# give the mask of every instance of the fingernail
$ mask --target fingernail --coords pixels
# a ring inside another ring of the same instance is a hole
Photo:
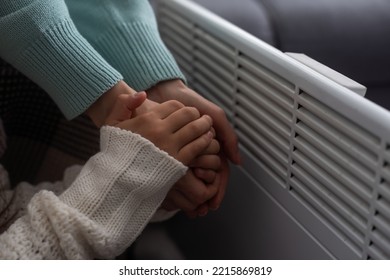
[[[205,117],[207,117],[211,125],[213,124],[213,120],[209,115],[205,115]]]

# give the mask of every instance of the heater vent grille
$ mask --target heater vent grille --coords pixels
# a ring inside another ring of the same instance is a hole
[[[390,113],[301,64],[261,41],[251,36],[190,1],[171,0],[161,2],[158,9],[159,24],[162,36],[188,78],[190,85],[197,91],[224,109],[238,134],[242,151],[245,157],[244,171],[253,178],[268,192],[313,236],[336,258],[384,259],[390,256]],[[307,215],[316,219],[321,225],[308,222]]]

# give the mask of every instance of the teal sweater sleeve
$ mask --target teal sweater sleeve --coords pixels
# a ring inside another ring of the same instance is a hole
[[[148,0],[66,0],[72,18],[79,31],[104,58],[123,75],[126,82],[133,88],[138,91],[147,89],[159,82],[164,80],[177,79],[185,79],[172,56],[160,38],[154,13]]]
[[[63,0],[1,0],[0,5],[0,57],[8,62],[48,92],[63,112],[67,118],[73,118],[84,111],[102,94],[122,79],[122,75],[105,60],[78,31],[70,17],[68,9]]]

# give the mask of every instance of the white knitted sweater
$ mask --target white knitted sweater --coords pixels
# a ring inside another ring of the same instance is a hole
[[[153,216],[171,187],[188,170],[185,166],[159,149],[147,140],[136,134],[116,128],[106,126],[101,129],[101,151],[90,159],[82,169],[75,167],[68,169],[65,173],[63,181],[54,183],[43,183],[35,187],[25,183],[19,184],[16,189],[10,190],[7,173],[0,165],[0,224],[8,229],[0,235],[0,259],[72,259],[113,258],[121,253],[133,242]]]

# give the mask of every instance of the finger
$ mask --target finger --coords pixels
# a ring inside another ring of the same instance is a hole
[[[211,139],[210,139],[209,143],[210,145],[212,138],[213,140],[213,135],[210,129],[211,129],[212,124],[212,120],[209,116],[205,115],[187,124],[175,132],[177,136],[180,141],[179,145],[181,144],[180,148],[185,145],[189,143],[202,135],[207,133],[209,134]],[[207,148],[209,146],[207,145],[203,150]]]
[[[169,123],[169,127],[172,132],[175,132],[182,128],[186,125],[193,121],[194,121],[200,118],[200,114],[198,110],[196,108],[192,107],[184,107],[180,109],[167,116],[165,120]]]
[[[179,102],[174,100],[171,100],[157,105],[155,111],[157,115],[160,119],[164,119],[166,118],[174,112],[184,107],[184,105],[183,104]]]
[[[168,193],[163,203],[164,209],[180,209],[184,211],[194,211],[201,204],[206,202],[210,199],[216,194],[216,190],[207,194],[203,196],[201,195],[203,194],[201,190],[205,190],[206,188],[205,184],[200,180],[196,178],[191,170],[189,170],[184,177],[183,177],[177,182],[175,184]]]
[[[173,211],[181,209],[175,205],[175,203],[169,198],[167,198],[162,202],[161,207],[161,208],[167,211]]]
[[[194,168],[193,171],[195,175],[198,179],[200,179],[207,184],[209,184],[213,183],[217,175],[217,172],[213,170],[210,169]]]
[[[149,98],[147,99],[146,99],[144,103],[136,109],[133,115],[133,117],[136,116],[138,116],[151,111],[155,107],[160,104],[153,101],[152,102]]]
[[[179,182],[175,185],[175,189],[176,189],[192,203],[196,207],[189,210],[193,210],[200,205],[210,200],[217,194],[218,190],[217,188],[218,186],[217,184],[213,185],[208,185],[198,178],[195,175],[192,170],[186,174],[186,176],[179,180]]]
[[[214,139],[213,139],[209,146],[204,150],[203,155],[209,155],[218,154],[220,151],[220,145],[218,141]],[[211,131],[212,133],[212,130]]]
[[[169,199],[166,199],[166,201],[164,201],[162,205],[165,210],[171,211],[175,210],[180,209],[184,211],[194,211],[197,207],[198,205],[190,200],[184,195],[179,191],[176,189],[172,189],[169,194]]]
[[[201,114],[206,114],[210,116],[213,120],[213,125],[215,129],[216,133],[216,137],[219,141],[222,147],[223,152],[226,154],[229,160],[236,164],[241,164],[241,157],[239,152],[238,143],[238,138],[233,128],[229,122],[224,111],[219,107],[206,99],[198,96],[200,98],[204,101],[200,103],[200,106],[196,106]],[[194,92],[196,97],[198,95]]]
[[[207,203],[205,203],[201,205],[194,211],[196,212],[198,216],[203,217],[207,215],[209,211],[209,205],[208,207]]]
[[[196,209],[192,211],[186,211],[185,213],[188,218],[193,219],[199,216],[199,217],[203,217],[207,215],[209,211],[209,207],[208,207],[207,203],[205,203],[201,205]]]
[[[123,100],[125,105],[126,105],[128,110],[132,111],[139,107],[145,101],[147,97],[146,92],[144,91],[140,92],[137,92],[133,94],[131,94],[125,95],[124,100]]]
[[[212,135],[213,133],[214,138],[216,138],[216,132],[213,126],[211,129]]]
[[[146,92],[140,92],[133,94],[120,94],[117,98],[113,107],[104,124],[112,125],[116,125],[118,123],[131,118],[133,111],[143,103],[146,99]]]
[[[209,131],[191,142],[183,146],[179,145],[183,147],[178,151],[177,158],[177,160],[181,161],[184,165],[188,166],[191,162],[205,150],[212,140],[212,133]]]
[[[190,167],[194,168],[209,169],[216,171],[217,171],[220,169],[221,165],[221,160],[219,155],[202,155],[198,157],[192,162],[191,161]]]
[[[216,110],[209,114],[213,119],[214,123],[213,125],[216,131],[216,137],[220,143],[223,151],[225,153],[229,160],[236,164],[241,164],[241,157],[239,152],[238,143],[238,138],[235,132],[229,122],[224,112],[221,108],[220,110]]]
[[[227,160],[228,159],[222,158],[221,164],[222,164],[221,168],[213,184],[217,185],[218,190],[216,194],[213,198],[209,200],[208,204],[210,209],[213,210],[217,210],[220,206],[225,195],[226,189],[228,183],[229,173],[229,166]]]

